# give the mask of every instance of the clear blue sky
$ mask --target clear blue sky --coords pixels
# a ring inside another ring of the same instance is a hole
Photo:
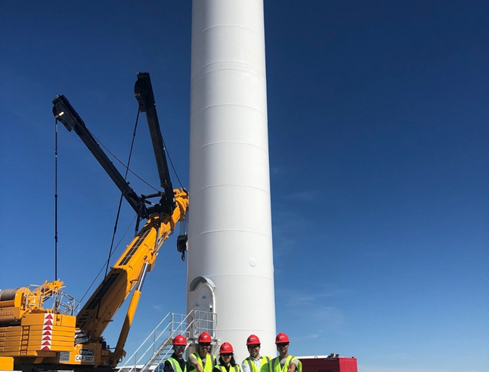
[[[292,355],[322,355],[334,352],[358,358],[359,372],[489,372],[489,3],[485,1],[269,1],[265,3],[271,177],[277,317],[277,330],[289,333]],[[13,288],[54,279],[54,124],[51,101],[58,93],[66,95],[93,133],[120,158],[126,160],[137,110],[133,89],[137,70],[151,73],[162,130],[182,183],[188,185],[191,1],[173,1],[53,1],[49,2],[1,1],[0,10],[1,221],[0,288]],[[59,126],[59,239],[58,276],[65,281],[67,292],[80,299],[107,258],[119,197],[118,191],[76,135]],[[167,312],[185,312],[186,270],[176,251],[174,237],[164,245],[155,269],[146,279],[142,300],[126,347],[130,353]],[[131,169],[153,185],[159,184],[145,121],[141,120]],[[125,203],[117,237],[128,245],[131,233],[122,238],[134,215]],[[115,347],[118,324],[107,331],[108,344]],[[141,194],[152,190],[133,178],[130,183]],[[236,293],[236,300],[245,303],[248,294]]]

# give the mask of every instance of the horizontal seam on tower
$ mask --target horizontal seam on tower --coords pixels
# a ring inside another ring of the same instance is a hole
[[[260,113],[264,116],[267,117],[266,113],[252,106],[248,105],[240,104],[236,104],[231,103],[227,104],[220,104],[210,105],[202,108],[194,112],[198,112],[206,110],[210,108],[222,106],[229,106],[244,107],[249,108]],[[190,118],[192,118],[194,115],[195,114],[191,114]]]
[[[207,67],[210,66],[217,64],[228,63],[232,61],[217,61],[219,62],[215,62],[207,64],[202,67],[196,72],[191,75],[191,81],[192,81],[198,76],[205,75],[213,72],[220,71],[228,70],[243,71],[253,74],[258,77],[266,81],[266,73],[264,74],[257,72],[257,69],[252,68],[248,69],[230,68],[231,67],[220,68],[209,71],[205,71],[201,72],[203,70]],[[241,65],[246,66],[254,66],[251,64],[241,63]],[[237,62],[232,62],[235,63],[239,63]]]
[[[249,275],[243,274],[216,274],[211,276],[212,277],[226,277],[231,276],[235,277],[239,276],[244,277],[249,277]],[[267,279],[271,281],[273,281],[273,278],[270,278],[266,276],[258,275],[253,275],[253,277],[255,277]]]
[[[209,142],[198,147],[198,149],[201,149],[210,146],[214,145],[227,144],[236,144],[247,145],[254,148],[261,150],[267,154],[269,154],[268,148],[266,149],[265,149],[262,147],[248,143],[244,142],[230,141],[217,141],[215,142]],[[192,153],[196,150],[192,151],[190,152]]]
[[[206,186],[199,189],[199,190],[203,190],[211,188],[220,187],[226,187],[230,186],[245,187],[260,190],[267,194],[268,195],[270,195],[270,192],[258,187],[248,185],[234,184],[220,184],[218,185]]]
[[[272,238],[272,235],[267,234],[258,232],[257,231],[238,229],[218,229],[216,230],[210,230],[202,232],[201,231],[198,235],[215,233],[220,232],[241,232],[258,234],[264,236],[271,238]],[[190,235],[189,239],[191,237]]]
[[[241,26],[229,24],[219,24],[221,25],[217,25],[209,27],[208,27],[200,31],[199,34],[202,34],[207,31],[215,28],[224,27],[230,27],[248,30],[252,32],[253,34],[257,35],[260,39],[265,40],[264,37],[261,37],[260,33],[257,32],[252,29],[252,28]]]

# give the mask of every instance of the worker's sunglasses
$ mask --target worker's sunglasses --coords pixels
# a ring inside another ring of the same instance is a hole
[[[232,353],[224,353],[220,355],[223,357],[231,357],[232,355]]]
[[[204,347],[208,347],[212,344],[208,343],[200,343],[199,346]]]
[[[258,348],[262,346],[259,344],[251,344],[253,345],[248,345],[248,349],[257,348],[258,346]]]
[[[277,347],[285,347],[286,346],[290,344],[288,343],[277,343]]]

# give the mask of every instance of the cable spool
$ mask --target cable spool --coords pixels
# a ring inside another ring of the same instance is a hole
[[[19,288],[15,289],[7,289],[0,291],[0,301],[10,301],[14,299],[16,294],[19,289]]]

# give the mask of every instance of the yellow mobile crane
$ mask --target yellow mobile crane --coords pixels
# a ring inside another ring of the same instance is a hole
[[[174,230],[178,222],[183,220],[188,210],[188,195],[185,189],[173,189],[169,175],[164,146],[156,111],[151,81],[148,73],[138,73],[135,89],[135,94],[141,112],[145,112],[150,130],[161,184],[163,191],[152,195],[138,195],[129,185],[103,152],[83,121],[64,96],[57,96],[53,101],[53,114],[70,131],[74,130],[84,142],[119,188],[126,199],[137,213],[138,221],[148,220],[77,315],[74,314],[73,298],[62,293],[63,283],[58,280],[33,288],[25,287],[0,291],[0,370],[44,371],[51,370],[100,371],[113,369],[125,354],[124,347],[141,293],[142,284],[147,273],[153,268],[159,248]],[[115,349],[109,349],[102,335],[105,329],[132,290],[133,293]],[[158,203],[150,203],[149,198],[159,198]],[[47,300],[52,300],[53,304],[49,309],[46,305]],[[181,245],[179,251],[183,253]]]

